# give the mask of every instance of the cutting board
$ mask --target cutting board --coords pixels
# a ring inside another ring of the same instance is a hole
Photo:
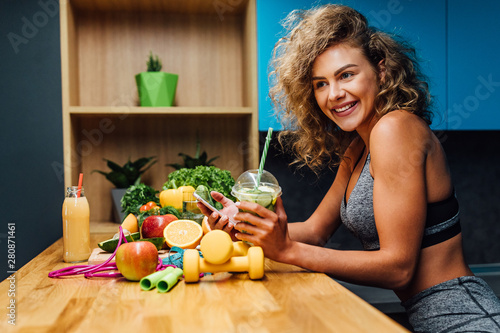
[[[112,253],[110,253],[106,252],[99,248],[95,248],[92,252],[89,258],[88,263],[90,265],[100,264],[108,260]],[[157,252],[159,252],[159,256],[162,260],[163,259],[169,256],[169,251],[167,250],[161,250]],[[111,261],[112,262],[116,261],[114,257]]]

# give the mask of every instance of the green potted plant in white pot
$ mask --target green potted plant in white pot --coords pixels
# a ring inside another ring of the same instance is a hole
[[[154,160],[155,156],[147,157],[140,158],[133,162],[129,160],[122,167],[116,163],[106,159],[104,159],[107,163],[108,168],[112,170],[110,172],[106,172],[98,170],[93,170],[92,173],[97,172],[105,176],[116,188],[111,189],[111,193],[113,202],[113,215],[115,223],[121,223],[124,217],[121,206],[121,200],[127,189],[131,186],[140,184],[141,180],[141,175],[158,161]]]
[[[147,72],[138,73],[135,77],[139,96],[140,106],[154,107],[167,106],[173,106],[178,80],[178,75],[176,74],[161,72],[162,64],[157,55],[155,57],[151,51],[147,63]]]

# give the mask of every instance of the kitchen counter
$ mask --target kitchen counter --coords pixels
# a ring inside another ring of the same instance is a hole
[[[137,282],[130,282],[122,278],[86,278],[79,276],[52,279],[47,276],[50,271],[69,266],[62,261],[62,239],[60,239],[0,284],[0,297],[2,304],[0,311],[0,331],[45,332],[119,332],[123,331],[194,332],[198,331],[205,332],[407,332],[404,328],[326,275],[307,271],[298,267],[265,260],[265,277],[261,280],[251,281],[246,273],[220,273],[205,276],[197,283],[187,284],[182,280],[167,293],[159,293],[154,289],[150,291],[142,291]],[[116,231],[118,224],[99,224],[91,225],[91,244],[96,244],[111,237]],[[10,313],[15,320],[15,326],[8,323]]]

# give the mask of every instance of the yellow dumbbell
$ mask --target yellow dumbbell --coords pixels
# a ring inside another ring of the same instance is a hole
[[[219,230],[215,230],[205,234],[199,246],[204,258],[200,258],[199,254],[197,250],[185,250],[183,257],[183,266],[185,282],[198,282],[200,273],[233,272],[248,272],[250,279],[261,279],[264,275],[264,255],[261,247],[254,246],[250,248],[245,242],[232,242],[231,238],[226,232]]]
[[[221,264],[227,261],[232,257],[237,256],[246,256],[250,246],[246,243],[241,241],[236,242],[232,242],[229,234],[221,230],[213,230],[206,234],[201,241],[200,246],[200,250],[202,253],[205,260],[213,264]]]

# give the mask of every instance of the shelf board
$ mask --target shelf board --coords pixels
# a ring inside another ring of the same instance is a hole
[[[69,108],[69,113],[74,116],[110,115],[137,115],[135,116],[178,115],[186,116],[195,115],[218,116],[248,116],[252,115],[257,111],[251,107],[139,107],[119,106],[115,107],[109,106],[94,106],[90,107],[82,106],[73,106]]]
[[[118,11],[139,12],[137,11],[150,12],[161,12],[196,14],[200,14],[237,15],[242,13],[249,1],[223,1],[189,0],[175,1],[153,0],[143,0],[139,1],[133,0],[69,0],[76,8],[89,11],[108,11],[106,12]]]

